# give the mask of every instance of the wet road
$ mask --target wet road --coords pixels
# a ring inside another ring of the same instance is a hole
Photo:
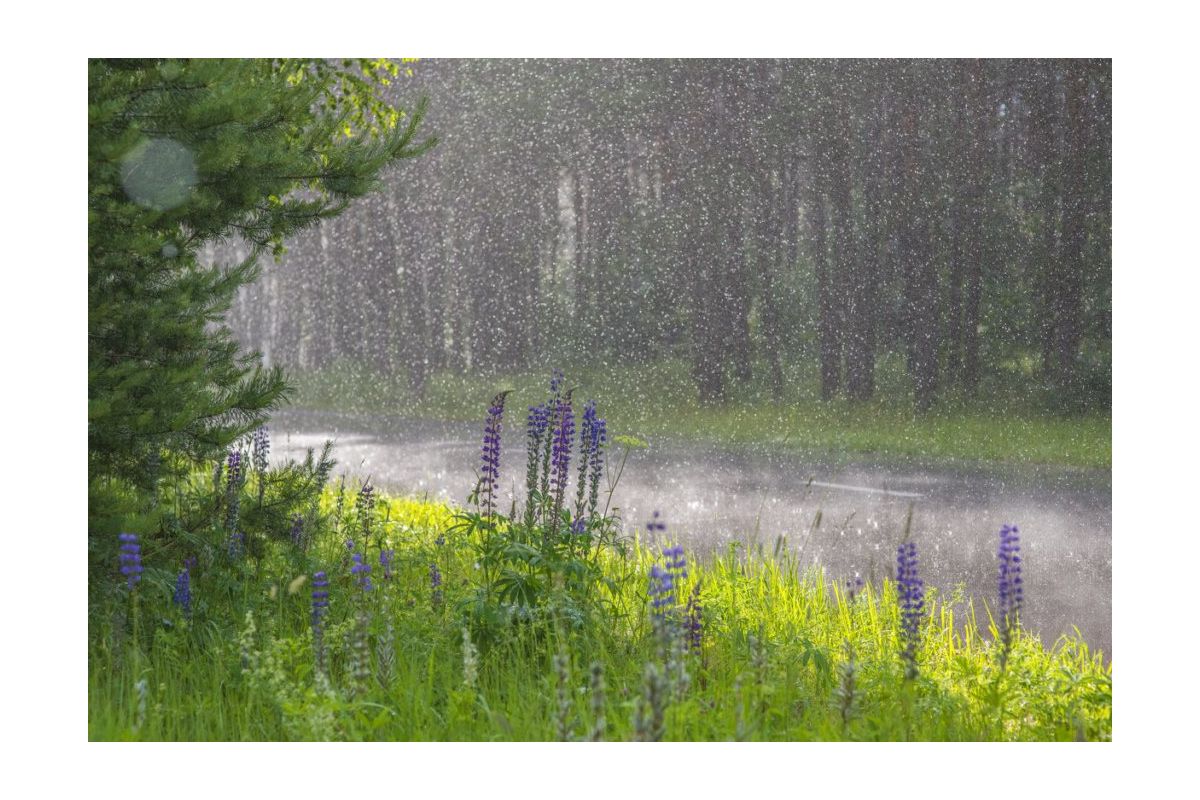
[[[772,551],[779,536],[806,561],[823,565],[830,579],[859,574],[868,580],[888,575],[911,507],[912,536],[920,548],[922,577],[947,595],[961,585],[968,595],[992,600],[995,590],[997,532],[1004,522],[1021,526],[1026,598],[1023,624],[1048,644],[1077,627],[1089,644],[1111,656],[1111,475],[1110,471],[968,465],[961,467],[826,459],[674,441],[631,453],[613,498],[631,535],[657,510],[662,512],[671,538],[702,552],[740,542]],[[463,503],[475,481],[482,425],[406,420],[385,417],[289,410],[276,414],[271,427],[275,457],[302,457],[305,449],[335,439],[336,474],[367,475],[382,489]],[[524,444],[521,430],[505,430],[501,480],[506,507],[514,485],[524,492]],[[611,449],[610,463],[619,459],[619,448]]]

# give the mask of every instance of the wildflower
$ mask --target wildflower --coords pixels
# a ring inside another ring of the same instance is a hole
[[[674,581],[671,573],[656,564],[651,567],[650,574],[650,587],[649,591],[651,602],[652,615],[656,618],[662,618],[666,614],[668,609],[674,605],[675,589]]]
[[[178,575],[176,581],[172,600],[174,604],[180,607],[186,617],[190,618],[191,614],[191,604],[192,598],[190,588],[190,573],[189,569],[186,565]]]
[[[906,664],[906,678],[913,679],[917,674],[916,656],[920,641],[920,626],[924,611],[924,585],[918,574],[918,556],[916,544],[912,541],[900,545],[897,551],[897,566],[896,579],[901,618],[901,632],[904,648],[901,655]]]
[[[383,576],[385,580],[390,580],[392,576],[391,568],[394,560],[395,552],[394,548],[380,551],[380,563],[383,570]]]
[[[683,547],[680,544],[675,546],[663,549],[663,555],[667,562],[667,570],[672,573],[676,583],[688,577]]]
[[[375,490],[370,484],[369,477],[358,492],[355,505],[358,518],[363,534],[364,547],[369,544],[371,531],[371,522],[375,505]]]
[[[551,458],[551,482],[555,497],[555,514],[561,508],[568,480],[571,451],[575,425],[573,408],[569,399],[559,401],[556,415],[557,425],[553,438]]]
[[[293,516],[292,525],[290,533],[292,544],[296,547],[301,547],[303,544],[303,537],[304,519],[302,515],[298,514]]]
[[[357,552],[352,554],[353,564],[350,571],[355,578],[360,588],[364,593],[370,591],[373,587],[370,578],[370,573],[371,569],[370,564],[365,561],[361,553]]]
[[[538,468],[544,439],[549,423],[549,407],[543,403],[537,406],[530,406],[526,424],[527,447],[527,489],[528,495],[527,514],[532,515],[534,506],[533,496],[538,484]]]
[[[653,513],[651,521],[646,526],[648,532],[652,535],[658,532],[666,531],[666,524],[660,520],[660,512],[656,510]]]
[[[499,478],[501,449],[502,419],[507,392],[501,392],[493,399],[486,418],[482,450],[482,465],[480,481],[480,491],[485,499],[483,504],[489,517],[492,512],[494,497]]]
[[[320,571],[313,574],[312,609],[312,623],[314,650],[318,672],[323,672],[324,660],[323,635],[323,618],[329,606],[328,580],[325,571]]]
[[[442,576],[436,564],[431,562],[429,570],[432,598],[432,603],[435,608],[441,605],[442,599]]]
[[[128,590],[132,590],[140,578],[143,568],[141,561],[140,548],[137,534],[131,533],[121,533],[118,538],[121,543],[119,550],[120,573],[126,578]]]
[[[227,554],[231,560],[238,560],[244,553],[244,535],[239,531],[234,530],[229,535],[226,542]]]
[[[252,461],[254,468],[260,475],[266,472],[268,466],[269,460],[270,443],[268,431],[266,425],[260,425],[254,432],[252,438]]]
[[[1021,562],[1018,526],[1005,525],[1000,529],[998,554],[999,568],[998,582],[999,598],[999,612],[1006,621],[1012,620],[1014,624],[1020,612],[1023,601],[1023,582],[1021,576]]]
[[[1001,632],[1000,666],[1002,671],[1006,668],[1007,663],[1012,647],[1015,632],[1019,626],[1019,619],[1023,598],[1023,583],[1021,575],[1021,560],[1018,527],[1005,524],[1000,531],[998,553],[999,568],[998,581],[998,612],[1000,616]]]
[[[237,528],[240,510],[240,490],[243,482],[242,457],[240,451],[233,450],[229,452],[227,463],[226,506],[225,526],[227,531],[234,532]]]
[[[603,470],[603,451],[607,441],[606,419],[600,418],[593,422],[592,444],[589,455],[590,480],[589,487],[589,514],[594,514],[598,504],[600,480]]]

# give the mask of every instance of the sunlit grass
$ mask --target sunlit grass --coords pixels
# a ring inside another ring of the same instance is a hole
[[[554,617],[473,632],[480,651],[478,686],[463,687],[462,609],[478,579],[472,540],[451,528],[454,510],[438,503],[386,500],[387,546],[397,549],[394,579],[381,579],[374,549],[376,590],[369,595],[373,676],[369,686],[354,693],[347,662],[357,591],[348,573],[346,550],[329,534],[302,559],[281,541],[256,565],[211,564],[194,575],[195,615],[189,624],[170,602],[171,575],[148,570],[139,588],[136,613],[124,595],[95,611],[89,627],[89,736],[93,739],[255,739],[542,740],[556,738],[557,685],[551,659],[559,651],[567,656],[571,730],[584,737],[594,724],[589,667],[601,663],[607,688],[603,706],[609,739],[629,740],[646,664],[659,658],[647,611],[647,571],[658,554],[634,542],[626,554],[605,550],[600,562],[609,581],[589,618]],[[705,612],[704,650],[686,658],[689,686],[669,703],[665,717],[667,740],[960,739],[1054,740],[1111,738],[1111,666],[1078,639],[1066,638],[1048,647],[1034,637],[1020,636],[1005,673],[1000,673],[985,603],[933,593],[923,631],[919,678],[906,682],[898,655],[898,608],[893,584],[867,585],[852,602],[834,578],[770,552],[734,549],[701,563],[691,562],[681,599],[700,581]],[[333,601],[326,631],[331,686],[323,687],[314,677],[307,584],[292,592],[298,576],[328,570]],[[380,658],[385,626],[392,625],[394,656],[386,679],[381,679]],[[432,604],[428,564],[437,563],[444,577],[445,602]],[[856,663],[850,700],[842,702],[849,653]],[[257,632],[250,640],[243,636],[248,612]]]

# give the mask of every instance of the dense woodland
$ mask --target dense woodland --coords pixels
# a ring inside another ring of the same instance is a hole
[[[812,363],[823,397],[872,398],[880,359],[893,354],[905,363],[918,411],[950,394],[973,396],[1006,379],[1035,381],[1062,411],[1105,407],[1111,394],[1111,62],[1107,60],[973,60],[902,61],[668,60],[572,61],[422,60],[390,89],[404,106],[429,97],[425,129],[441,140],[432,151],[385,173],[385,189],[289,240],[287,254],[241,293],[228,318],[243,344],[260,350],[269,365],[305,372],[348,362],[406,375],[417,393],[435,370],[506,371],[579,357],[614,363],[674,357],[688,360],[701,401],[721,402],[735,383],[756,380],[783,399],[789,364]],[[235,242],[208,247],[208,259],[231,261],[239,255]]]

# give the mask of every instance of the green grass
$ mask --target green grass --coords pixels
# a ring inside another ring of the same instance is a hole
[[[348,574],[346,550],[330,530],[303,556],[282,541],[269,543],[260,561],[229,565],[218,540],[191,542],[205,555],[193,575],[194,615],[189,623],[169,601],[175,572],[154,568],[177,557],[173,544],[145,538],[146,574],[134,592],[96,593],[89,615],[89,739],[246,740],[307,739],[384,740],[549,740],[563,729],[585,737],[597,722],[589,671],[598,662],[606,687],[598,706],[606,723],[605,739],[630,740],[648,666],[662,661],[648,614],[646,574],[656,555],[635,544],[625,553],[605,549],[600,560],[606,580],[584,614],[552,593],[539,621],[474,627],[473,644],[479,650],[476,682],[465,680],[463,622],[479,580],[473,535],[453,527],[454,508],[413,500],[385,500],[387,546],[397,549],[394,577],[384,581],[373,549],[375,589],[363,599]],[[819,572],[802,568],[786,555],[731,553],[690,565],[682,597],[700,581],[705,623],[704,650],[684,657],[689,682],[669,699],[662,722],[668,740],[799,740],[822,739],[1046,740],[1111,738],[1111,668],[1082,642],[1067,637],[1046,647],[1034,637],[1020,636],[1002,675],[985,605],[956,596],[930,594],[916,680],[904,679],[894,585],[868,586],[853,602]],[[315,675],[308,584],[298,585],[317,568],[330,572],[332,603],[326,627],[328,681]],[[350,665],[357,607],[369,611],[369,679],[357,690]],[[428,569],[435,562],[444,576],[444,602],[433,604]],[[848,702],[846,670],[850,651],[856,664]],[[559,652],[566,657],[566,671],[554,669]]]
[[[717,443],[728,446],[751,446],[845,458],[869,457],[878,460],[914,460],[934,464],[957,461],[1111,469],[1111,414],[1107,411],[1065,416],[1046,412],[1021,390],[1029,384],[1017,379],[986,388],[976,400],[948,396],[933,412],[919,417],[912,412],[909,389],[900,364],[885,360],[879,368],[877,399],[867,403],[819,400],[815,376],[797,369],[788,375],[784,403],[774,404],[764,386],[736,387],[727,403],[716,407],[699,405],[684,362],[674,361],[568,372],[568,382],[579,387],[576,397],[600,397],[612,431],[654,440],[668,438]],[[409,392],[403,379],[348,365],[322,372],[297,375],[298,406],[449,420],[476,420],[490,395],[499,389],[514,389],[514,405],[529,405],[543,400],[547,376],[543,371],[490,377],[465,377],[444,373],[435,375],[420,398]]]

